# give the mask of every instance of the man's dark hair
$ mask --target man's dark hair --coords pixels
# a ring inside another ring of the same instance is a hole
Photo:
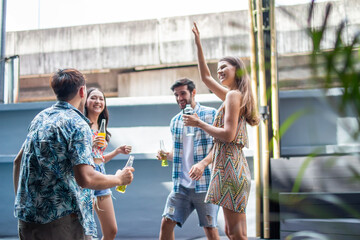
[[[191,80],[187,78],[183,78],[178,80],[171,86],[171,90],[174,91],[174,89],[181,86],[185,86],[185,84],[190,92],[191,94],[192,92],[196,87],[195,88],[195,83]]]
[[[59,69],[51,78],[51,86],[56,96],[59,101],[68,101],[74,98],[74,97],[77,93],[80,87],[85,85],[85,78],[82,73],[75,69]]]

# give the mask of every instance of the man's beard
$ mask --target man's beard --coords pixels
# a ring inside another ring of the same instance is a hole
[[[179,107],[182,109],[184,109],[188,103],[189,104],[192,105],[192,94],[190,94],[190,98],[189,99],[185,101],[185,106],[182,107],[180,103],[178,102]]]

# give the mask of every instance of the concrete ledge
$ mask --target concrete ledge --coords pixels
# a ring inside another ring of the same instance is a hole
[[[360,228],[358,227],[360,223],[360,207],[359,203],[360,197],[360,192],[333,193],[317,192],[302,192],[300,193],[279,193],[280,215],[280,231],[281,239],[284,239],[288,236],[293,234],[294,238],[291,239],[303,239],[308,234],[316,235],[317,233],[319,240],[321,235],[327,239],[333,240],[344,239],[360,239]]]
[[[167,96],[153,96],[135,97],[131,97],[111,98],[107,98],[107,105],[110,106],[133,106],[154,105],[172,105],[176,104],[175,97],[171,95]],[[197,94],[196,97],[196,101],[206,105],[206,103],[221,103],[222,101],[213,94]]]
[[[341,153],[342,154],[348,154],[359,153],[360,145],[355,143],[355,144],[333,145],[308,146],[281,146],[281,155],[285,157],[288,156],[305,156],[310,154],[315,153],[319,155],[329,155]]]
[[[305,239],[306,234],[319,237],[318,239],[322,239],[320,237],[321,235],[324,239],[333,240],[349,240],[360,239],[360,227],[359,229],[360,219],[289,219],[281,221],[281,231],[280,233],[281,239],[286,239],[288,236],[293,234],[294,238],[290,239],[296,240]],[[302,235],[303,233],[303,237],[296,237],[296,235]]]
[[[2,104],[0,104],[0,112],[5,111],[14,111],[31,110],[39,110],[40,111],[48,107],[49,107],[55,103],[56,102],[52,101],[50,102],[36,102],[20,103]]]
[[[303,98],[314,97],[319,98],[317,97],[332,96],[341,96],[343,92],[343,89],[341,88],[333,88],[326,91],[323,89],[318,89],[298,90],[294,90],[280,91],[279,93],[279,97],[282,98],[286,99],[289,98]]]

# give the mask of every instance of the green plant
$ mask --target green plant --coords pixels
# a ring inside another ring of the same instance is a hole
[[[356,124],[346,127],[353,142],[357,142],[360,135],[360,68],[359,64],[360,56],[360,51],[359,47],[360,41],[360,33],[356,33],[348,42],[344,41],[343,37],[346,30],[346,20],[342,21],[338,26],[335,32],[335,40],[331,49],[324,49],[322,45],[326,31],[328,31],[328,21],[331,14],[333,5],[330,3],[327,4],[323,21],[320,27],[312,27],[312,17],[314,13],[315,1],[312,0],[309,6],[308,23],[307,31],[312,42],[313,47],[311,55],[311,64],[314,76],[313,79],[320,80],[320,85],[324,92],[324,99],[337,115],[341,117],[346,117],[350,113],[355,114]],[[292,191],[297,192],[299,191],[303,175],[311,161],[319,154],[315,151],[306,158],[297,175]],[[334,204],[345,211],[351,214],[356,218],[360,216],[359,212],[344,203],[334,195],[333,196],[321,199],[321,200]],[[304,230],[290,235],[286,238],[287,240],[300,238],[303,239],[330,239],[324,235],[308,231]],[[342,92],[340,101],[336,101],[326,94],[335,86],[340,88]],[[352,172],[354,181],[360,181],[360,173],[358,169],[350,167],[350,171]],[[336,155],[329,159],[329,166],[332,166],[338,159]],[[321,211],[321,209],[305,209],[309,211]],[[360,160],[358,152],[353,154]]]

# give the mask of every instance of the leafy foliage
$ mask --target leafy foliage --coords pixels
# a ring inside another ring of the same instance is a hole
[[[326,7],[323,21],[321,26],[317,28],[312,27],[312,17],[314,13],[315,1],[313,0],[309,6],[308,21],[307,31],[312,41],[313,48],[311,55],[311,64],[314,75],[314,79],[320,80],[321,88],[325,91],[325,95],[329,91],[335,86],[341,87],[342,95],[340,101],[336,101],[329,97],[325,97],[325,99],[337,114],[341,117],[346,117],[350,113],[355,114],[356,122],[356,126],[348,126],[353,142],[357,142],[360,134],[360,88],[359,84],[360,80],[360,51],[359,47],[360,41],[360,33],[356,33],[351,40],[344,41],[347,21],[342,21],[338,26],[335,32],[335,40],[331,49],[325,49],[321,47],[324,40],[325,33],[328,29],[328,20],[331,14],[333,5],[329,2]],[[315,152],[309,155],[301,167],[294,184],[292,191],[299,192],[302,179],[305,171],[312,160],[319,154]],[[290,235],[285,239],[329,239],[320,233],[310,232],[305,230]],[[321,199],[331,202],[350,213],[356,218],[360,217],[360,213],[343,203],[334,196],[330,199]],[[360,181],[360,172],[354,168],[349,169],[353,174],[354,181]],[[312,211],[319,211],[319,209],[312,209]],[[320,76],[320,72],[326,76]],[[331,161],[337,161],[334,157]]]
[[[360,40],[360,32],[356,33],[351,40],[347,43],[343,40],[344,32],[346,28],[346,20],[342,21],[339,25],[336,31],[336,39],[333,48],[330,50],[325,50],[321,48],[321,44],[324,38],[324,34],[327,28],[327,24],[332,8],[332,3],[327,3],[325,15],[322,26],[318,29],[311,27],[311,17],[313,13],[314,5],[314,0],[312,0],[309,10],[308,25],[308,32],[312,40],[313,48],[311,58],[311,62],[315,77],[318,73],[319,69],[325,69],[325,80],[322,87],[327,91],[332,87],[335,82],[338,82],[343,92],[341,102],[330,102],[331,105],[340,116],[344,116],[349,111],[353,111],[358,116],[357,119],[358,128],[360,124],[359,118],[360,114],[360,70],[358,65],[360,58],[360,52],[359,48]],[[358,138],[359,131],[353,133],[354,140]]]

